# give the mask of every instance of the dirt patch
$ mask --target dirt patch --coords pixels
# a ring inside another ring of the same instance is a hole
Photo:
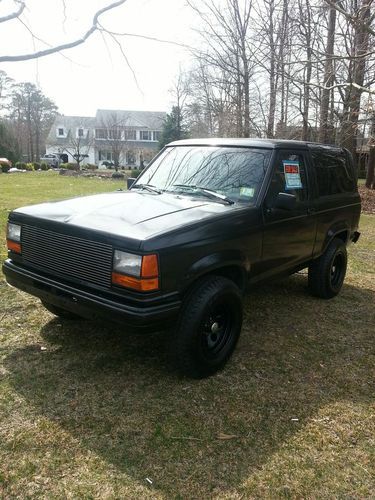
[[[361,197],[362,205],[362,212],[371,214],[375,214],[375,190],[371,189],[369,189],[363,186],[359,186],[358,189]]]

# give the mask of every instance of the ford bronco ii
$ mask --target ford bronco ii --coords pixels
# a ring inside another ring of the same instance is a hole
[[[329,299],[339,294],[346,272],[348,243],[357,241],[361,205],[357,187],[356,172],[349,152],[338,147],[295,141],[239,139],[199,139],[173,142],[165,147],[127,190],[29,206],[15,210],[9,216],[7,239],[9,255],[2,268],[8,283],[39,298],[49,311],[61,317],[104,318],[117,321],[125,327],[160,329],[171,328],[170,342],[173,361],[182,373],[197,378],[208,376],[223,367],[233,352],[241,331],[243,294],[248,287],[257,286],[260,282],[308,268],[308,287],[314,296]]]

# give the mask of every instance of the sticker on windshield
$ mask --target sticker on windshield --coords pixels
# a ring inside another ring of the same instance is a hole
[[[286,189],[303,189],[300,173],[300,166],[298,161],[284,160],[283,161],[284,173],[285,177]]]
[[[254,195],[255,189],[251,187],[252,188],[248,187],[243,186],[245,187],[240,187],[240,196],[242,196],[252,198]]]

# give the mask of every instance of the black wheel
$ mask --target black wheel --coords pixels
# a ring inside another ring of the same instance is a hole
[[[221,369],[229,359],[236,345],[240,334],[242,323],[242,296],[238,287],[228,279],[216,276],[208,276],[199,282],[186,298],[179,318],[177,332],[173,332],[172,347],[172,361],[176,368],[183,374],[193,378],[204,378]]]
[[[345,243],[341,240],[335,237],[331,242],[322,256],[317,259],[309,266],[308,275],[308,283],[310,291],[314,295],[325,299],[329,299],[335,297],[340,292],[345,278],[347,265],[347,252]]]
[[[44,301],[42,301],[43,306],[50,312],[55,315],[64,319],[76,320],[80,320],[84,318],[71,312],[54,305]]]

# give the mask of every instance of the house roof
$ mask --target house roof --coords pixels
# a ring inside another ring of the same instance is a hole
[[[91,129],[95,127],[95,117],[79,116],[73,116],[57,115],[53,124],[50,130],[46,140],[47,144],[65,144],[68,140],[64,138],[60,138],[56,137],[56,129],[60,127],[64,127],[68,131],[73,131],[77,128]]]
[[[140,128],[154,130],[161,130],[166,116],[165,112],[121,110],[112,110],[98,109],[95,117],[79,116],[73,116],[57,115],[46,139],[46,144],[61,145],[65,145],[69,142],[69,138],[59,137],[56,136],[56,129],[63,126],[67,132],[73,133],[76,129],[81,127],[85,129],[93,130],[95,128],[106,127],[108,128],[115,125],[121,125],[125,127],[136,128]]]
[[[103,125],[107,127],[114,123],[120,124],[127,127],[147,128],[154,130],[158,130],[162,129],[163,123],[167,113],[160,111],[144,111],[122,110],[112,110],[98,109],[96,115],[96,126]]]

